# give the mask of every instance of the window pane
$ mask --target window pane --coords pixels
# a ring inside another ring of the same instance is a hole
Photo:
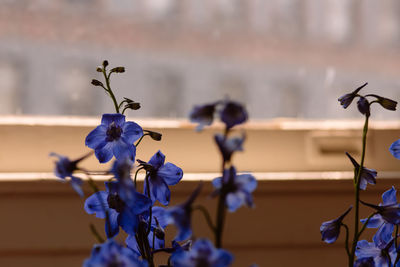
[[[368,81],[368,92],[379,94],[400,100],[400,52],[400,3],[396,0],[373,1],[341,0],[268,0],[206,0],[202,1],[156,0],[98,0],[82,1],[72,0],[34,1],[0,0],[0,76],[2,80],[0,114],[36,114],[99,115],[106,112],[113,112],[113,104],[100,89],[90,85],[91,78],[103,79],[95,69],[106,58],[112,66],[125,65],[126,73],[112,76],[112,84],[118,98],[127,97],[142,103],[142,108],[134,114],[140,117],[186,117],[193,105],[227,97],[244,102],[249,110],[251,117],[260,119],[282,117],[314,119],[335,118],[360,118],[354,105],[345,111],[338,105],[337,98]],[[376,109],[373,114],[375,119],[395,119],[400,117],[399,112],[388,112]]]

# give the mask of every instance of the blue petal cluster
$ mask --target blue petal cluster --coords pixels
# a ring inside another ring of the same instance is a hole
[[[245,140],[245,136],[243,134],[243,136],[227,138],[224,135],[220,134],[216,134],[215,136],[215,140],[222,155],[225,162],[230,162],[232,156],[234,152],[239,151],[243,151],[243,144]]]
[[[83,182],[82,179],[79,178],[73,175],[73,171],[77,170],[77,164],[80,160],[84,159],[83,158],[73,161],[72,161],[67,157],[54,153],[50,153],[50,156],[58,157],[58,161],[55,162],[55,168],[54,172],[57,177],[64,180],[68,177],[70,177],[70,183],[73,189],[82,197],[85,196],[81,187]]]
[[[98,218],[106,219],[105,228],[107,236],[110,238],[119,233],[119,226],[121,226],[123,230],[129,234],[135,234],[138,226],[140,217],[138,215],[146,214],[151,206],[151,201],[146,196],[135,191],[133,191],[134,201],[126,202],[122,199],[118,193],[118,182],[112,181],[114,182],[105,182],[106,187],[106,191],[100,191],[95,193],[85,200],[84,210],[89,214],[96,214],[97,219]]]
[[[118,159],[128,156],[133,162],[136,154],[136,149],[133,143],[143,135],[143,130],[139,125],[133,122],[125,122],[125,116],[121,114],[118,113],[114,114],[103,114],[101,124],[92,131],[90,132],[85,141],[85,145],[95,150],[95,154],[101,164],[110,161],[114,155]]]
[[[197,266],[206,267],[223,267],[230,266],[233,260],[232,254],[222,249],[216,249],[209,240],[205,239],[198,239],[193,245],[190,251],[181,250],[177,250],[171,257],[171,261],[174,267],[199,267]]]
[[[131,249],[123,247],[116,242],[111,238],[104,243],[100,245],[95,245],[92,251],[90,258],[83,263],[83,267],[112,267],[110,266],[121,267],[123,266],[128,267],[146,267],[148,266],[147,262],[138,260],[138,255],[134,253]]]
[[[368,182],[370,184],[376,184],[376,181],[377,171],[373,169],[370,169],[363,167],[360,177],[360,189],[365,190],[367,186]],[[352,163],[355,169],[355,173],[357,174],[359,170],[360,166],[354,158],[347,152],[346,153],[346,154]]]
[[[371,217],[366,226],[368,228],[379,228],[376,234],[376,238],[382,240],[386,240],[385,236],[389,233],[390,233],[390,237],[394,229],[394,224],[391,223],[383,218],[381,214],[377,214]],[[382,194],[382,198],[383,202],[378,205],[381,206],[386,206],[388,207],[395,206],[393,207],[400,206],[397,202],[396,194],[396,190],[393,186],[392,188],[386,191]],[[361,222],[365,224],[367,221],[367,219],[362,219]]]
[[[191,223],[192,205],[195,200],[200,192],[202,187],[201,183],[193,192],[189,198],[183,203],[169,208],[163,212],[159,213],[159,219],[166,223],[166,225],[173,224],[178,228],[178,232],[174,239],[174,240],[178,241],[182,241],[188,239],[192,234]]]
[[[138,162],[144,165],[149,174],[148,179],[145,180],[144,189],[144,193],[147,194],[147,190],[149,190],[151,199],[153,203],[157,200],[164,205],[168,205],[170,200],[170,191],[168,185],[174,185],[178,183],[183,177],[183,173],[182,169],[173,164],[168,162],[164,164],[165,160],[165,155],[160,151],[159,151],[153,155],[150,160],[146,163],[142,161],[138,160]]]
[[[226,194],[226,205],[231,213],[232,212],[236,211],[239,207],[246,203],[249,207],[253,207],[253,201],[251,193],[256,189],[257,185],[257,181],[252,175],[248,174],[236,175],[236,168],[232,166],[228,169],[224,170],[223,176],[216,178],[212,181],[213,186],[216,188],[216,192],[213,194]]]
[[[388,267],[392,266],[395,261],[397,255],[394,244],[394,240],[390,234],[383,237],[385,238],[381,240],[381,236],[374,235],[373,242],[369,242],[365,240],[358,241],[355,253],[358,259],[357,261],[364,259],[365,262],[370,263],[372,258],[375,265],[364,265],[367,266],[371,266]],[[400,266],[399,262],[396,267]]]
[[[218,114],[222,122],[226,125],[228,130],[236,125],[244,123],[248,119],[248,115],[246,109],[239,103],[234,101],[228,100],[223,101],[219,101],[214,103],[196,106],[194,108],[191,112],[189,117],[191,121],[195,123],[199,123],[197,130],[201,130],[204,126],[213,124],[212,123],[215,115]]]

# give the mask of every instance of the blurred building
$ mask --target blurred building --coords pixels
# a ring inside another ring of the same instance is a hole
[[[104,58],[113,66],[124,65],[128,72],[113,77],[112,85],[119,98],[126,96],[142,103],[142,109],[133,114],[142,117],[186,117],[193,105],[227,97],[246,103],[252,118],[294,117],[301,118],[335,118],[358,117],[356,109],[344,112],[338,105],[337,97],[368,81],[370,92],[400,100],[400,3],[395,0],[374,1],[346,0],[247,0],[186,0],[117,0],[39,0],[35,1],[17,0],[0,0],[0,114],[46,114],[95,115],[113,111],[113,106],[102,90],[89,84],[92,78],[101,78],[95,70]],[[382,112],[377,110],[375,118],[399,118],[398,112]]]

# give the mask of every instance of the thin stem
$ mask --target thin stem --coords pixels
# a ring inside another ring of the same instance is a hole
[[[98,232],[94,225],[91,222],[89,225],[91,232],[97,240],[100,243],[104,243],[105,240],[104,240]]]
[[[345,244],[345,249],[347,254],[350,260],[350,252],[348,243],[349,237],[349,229],[347,225],[342,223],[342,224],[340,225],[344,227],[346,231]]]
[[[365,121],[363,130],[362,143],[362,151],[360,165],[357,171],[357,173],[354,180],[355,194],[355,200],[354,207],[355,205],[354,227],[354,235],[352,245],[351,254],[349,258],[349,267],[352,267],[354,262],[355,256],[355,252],[358,240],[359,234],[359,201],[361,174],[363,169],[366,150],[366,140],[368,129],[369,116],[367,114],[365,117]]]
[[[148,228],[146,232],[146,237],[148,236],[151,230],[152,216],[152,205],[149,209],[149,215]],[[150,192],[149,175],[149,173],[147,173],[145,179],[147,195],[149,198],[150,199],[151,199]]]
[[[377,212],[376,212],[374,213],[373,213],[368,217],[366,221],[363,225],[361,229],[358,234],[357,239],[357,241],[366,228],[370,220],[373,216],[377,214]]]
[[[147,135],[148,135],[150,134],[146,133],[142,135],[135,145],[136,148],[141,142],[143,138]]]
[[[108,75],[107,76],[106,71],[104,67],[102,72],[105,79],[106,85],[106,92],[108,92],[110,96],[113,101],[116,112],[116,113],[120,113],[119,110],[119,106],[117,102],[114,94],[110,86],[110,75]]]
[[[215,245],[218,249],[222,247],[222,239],[224,224],[226,212],[226,208],[225,204],[226,198],[225,182],[223,178],[224,176],[225,166],[226,162],[223,156],[222,165],[222,184],[220,193],[218,201],[217,211],[216,216],[217,220],[215,230]],[[226,127],[224,131],[224,139],[225,141],[229,133],[229,128]]]
[[[137,176],[139,171],[145,168],[141,168],[137,169],[137,171],[135,172],[134,181],[134,187],[137,188]]]
[[[216,229],[213,224],[210,214],[209,214],[207,209],[203,206],[201,205],[197,205],[192,208],[194,210],[192,211],[197,210],[201,211],[205,218],[210,229],[214,232],[216,231]]]

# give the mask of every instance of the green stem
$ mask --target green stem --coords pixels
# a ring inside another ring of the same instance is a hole
[[[119,106],[117,102],[114,94],[110,86],[110,75],[108,75],[107,76],[106,71],[104,67],[102,72],[105,79],[106,85],[106,92],[108,92],[110,96],[113,101],[116,112],[116,113],[120,113],[119,110]]]
[[[152,207],[150,207],[149,211],[149,215],[148,228],[146,232],[146,237],[148,236],[151,230],[152,216]],[[147,195],[149,198],[150,199],[151,199],[150,190],[149,177],[149,173],[147,173],[145,179]]]
[[[395,238],[395,248],[397,252],[398,246],[398,235],[399,227],[400,226],[396,225]]]
[[[360,180],[361,174],[363,169],[366,150],[366,140],[368,129],[369,116],[367,114],[365,117],[365,121],[363,130],[362,143],[362,151],[360,165],[354,180],[355,196],[355,200],[354,207],[355,205],[354,227],[354,235],[352,245],[351,253],[349,259],[349,267],[352,267],[354,263],[355,256],[355,252],[359,236],[359,210]]]
[[[345,249],[349,259],[350,259],[350,252],[348,243],[349,235],[349,229],[347,225],[342,223],[342,224],[340,225],[344,227],[346,231],[345,244]]]
[[[147,135],[148,135],[150,134],[146,133],[142,135],[135,145],[136,148],[141,142],[143,138]]]
[[[201,205],[197,205],[192,208],[193,210],[197,210],[201,211],[204,216],[211,231],[215,232],[216,230],[216,228],[214,226],[210,215],[205,207]]]
[[[134,187],[137,188],[137,176],[139,171],[145,168],[141,168],[137,169],[137,171],[135,172],[134,181]]]
[[[105,240],[104,240],[98,232],[94,225],[91,222],[89,226],[91,231],[91,232],[97,240],[100,243],[104,243]]]
[[[227,195],[225,191],[225,183],[223,179],[225,169],[225,165],[226,163],[224,158],[222,161],[222,180],[221,191],[219,195],[217,210],[216,216],[217,220],[215,230],[215,245],[218,249],[222,247],[222,239],[224,224],[226,213],[226,206],[225,204]],[[224,131],[224,139],[226,139],[229,133],[229,129],[226,127]]]
[[[368,217],[366,221],[363,225],[363,226],[359,232],[357,236],[357,241],[366,228],[370,220],[373,216],[377,214],[377,212],[376,212],[374,213],[373,213]]]

